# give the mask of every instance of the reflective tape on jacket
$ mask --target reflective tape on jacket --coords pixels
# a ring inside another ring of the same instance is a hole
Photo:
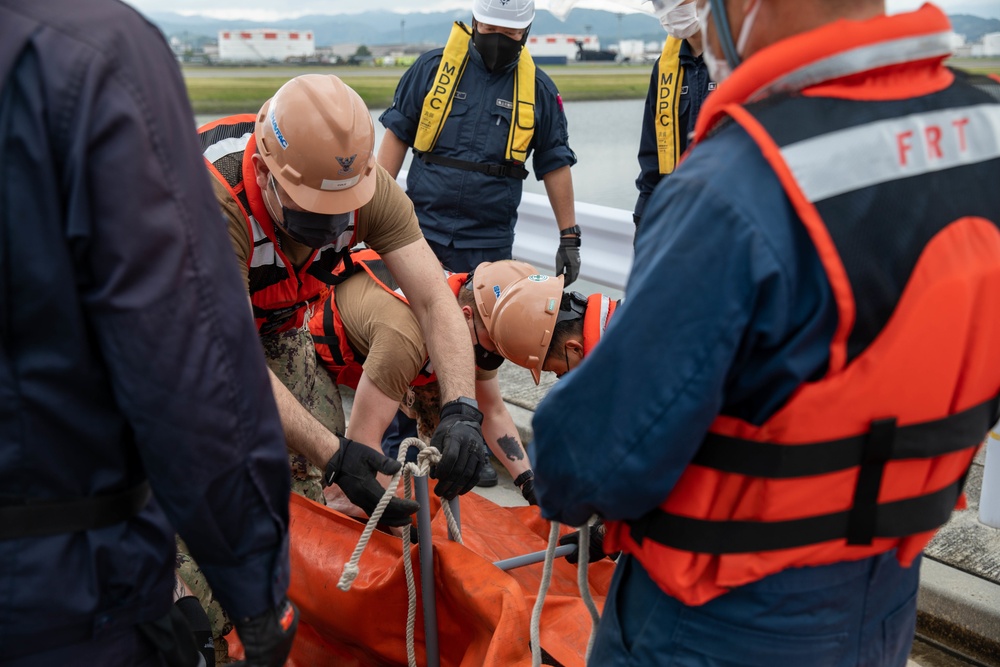
[[[209,171],[224,185],[242,213],[252,245],[248,259],[248,284],[256,324],[260,335],[302,327],[308,308],[319,300],[329,285],[335,284],[350,275],[352,266],[344,260],[354,242],[358,212],[354,211],[350,226],[335,242],[314,252],[297,272],[282,251],[256,179],[251,159],[255,151],[254,133],[255,115],[243,114],[224,118],[200,127],[198,133]]]
[[[748,70],[760,79],[748,81],[733,75],[736,88],[751,91],[769,88],[766,80],[797,80],[795,63],[808,70],[819,60],[830,82],[819,81],[801,94],[772,94],[765,103],[741,104],[730,95],[708,102],[717,124],[728,115],[754,139],[779,179],[816,248],[835,297],[839,317],[824,376],[799,387],[781,408],[759,426],[720,414],[695,457],[660,507],[635,522],[611,524],[607,548],[632,552],[663,590],[689,604],[700,605],[730,590],[791,567],[815,566],[870,557],[894,549],[902,565],[913,561],[956,505],[973,455],[998,415],[1000,352],[994,337],[1000,326],[1000,199],[983,184],[1000,182],[1000,151],[996,151],[1000,89],[944,69],[928,75],[927,59],[938,58],[937,45],[949,26],[940,11],[927,5],[916,13],[859,23],[846,33],[832,25],[775,47],[773,58]],[[885,42],[921,44],[880,86],[840,84],[845,77],[861,75],[884,51]],[[711,135],[712,123],[700,127],[699,140]],[[865,42],[873,49],[872,58],[864,58]]]

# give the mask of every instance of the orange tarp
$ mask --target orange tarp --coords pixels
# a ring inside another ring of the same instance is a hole
[[[301,610],[301,621],[289,664],[297,667],[406,665],[407,593],[400,538],[375,532],[359,563],[360,573],[348,593],[335,587],[363,529],[363,524],[293,493],[290,511],[292,577],[289,595]],[[447,524],[437,498],[432,498],[436,603],[441,667],[530,666],[530,619],[542,573],[542,563],[504,572],[491,563],[546,548],[549,526],[534,507],[504,508],[472,492],[460,498],[463,545],[447,540]],[[561,666],[582,666],[591,628],[590,617],[576,589],[577,568],[561,558],[555,560],[552,578],[541,620],[541,648]],[[592,595],[601,610],[614,565],[607,559],[590,566],[589,577]],[[411,546],[418,607],[415,635],[417,663],[426,664],[417,545]]]

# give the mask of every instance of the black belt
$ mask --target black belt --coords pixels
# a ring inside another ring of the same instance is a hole
[[[37,501],[33,499],[0,499],[0,540],[31,537],[39,537],[102,528],[122,522],[136,515],[147,503],[152,495],[148,479],[120,493],[55,501]]]
[[[413,150],[414,156],[429,164],[435,164],[486,174],[494,177],[527,179],[528,171],[522,164],[514,163],[497,164],[493,163],[482,163],[456,159],[425,152],[420,152]]]

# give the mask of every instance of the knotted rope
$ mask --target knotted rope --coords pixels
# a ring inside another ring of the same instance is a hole
[[[402,467],[391,479],[384,494],[371,515],[349,561],[345,565],[337,587],[344,592],[348,592],[360,572],[359,561],[379,521],[390,501],[395,496],[401,477],[404,483],[404,499],[413,500],[412,477],[427,477],[432,466],[440,462],[441,452],[418,438],[410,437],[401,442],[397,458]],[[407,586],[408,604],[406,635],[408,663],[410,667],[417,667],[415,648],[416,588],[411,558],[410,539],[411,524],[407,523],[403,528],[401,537],[405,578]],[[455,541],[462,543],[461,532],[448,501],[441,504],[451,533]],[[406,462],[405,457],[410,446],[416,447],[418,451],[416,462]]]

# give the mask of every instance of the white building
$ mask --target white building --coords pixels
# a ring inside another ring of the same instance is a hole
[[[560,60],[574,61],[581,46],[584,50],[600,51],[600,43],[598,37],[594,35],[549,34],[545,35],[529,35],[526,45],[533,59],[541,63],[562,61]]]
[[[220,61],[255,62],[283,62],[289,58],[313,57],[315,53],[314,33],[310,30],[246,29],[239,30],[220,30],[218,34],[219,56]]]
[[[998,32],[985,34],[982,39],[983,51],[982,55],[985,57],[991,57],[1000,56],[1000,32]]]

